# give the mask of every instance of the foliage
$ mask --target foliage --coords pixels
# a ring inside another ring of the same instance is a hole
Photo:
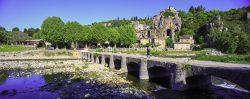
[[[42,33],[45,40],[54,44],[58,44],[64,42],[65,37],[64,32],[64,23],[61,19],[61,18],[53,16],[54,17],[49,17],[45,20],[43,22],[41,28]]]
[[[12,32],[16,32],[20,31],[18,27],[14,27],[13,29],[12,27]]]
[[[2,29],[0,29],[0,43],[5,41],[6,39],[6,32],[4,28]]]
[[[209,40],[211,44],[211,47],[217,48],[217,49],[222,51],[225,52],[230,53],[234,53],[236,51],[238,44],[237,46],[238,42],[238,39],[229,33],[227,32],[220,32],[220,31],[216,29],[217,30],[211,31],[211,32],[208,36]]]
[[[34,29],[36,28],[30,28],[26,29],[26,27],[23,32],[27,34],[31,37],[33,37],[34,34],[40,32],[40,29],[38,28]]]
[[[119,27],[118,31],[120,34],[120,42],[122,45],[129,46],[135,43],[136,43],[137,39],[135,29],[130,25],[126,26],[123,26]]]
[[[250,54],[241,55],[233,54],[228,54],[230,55],[221,56],[217,56],[205,55],[201,55],[193,58],[193,59],[202,60],[207,60],[211,61],[224,62],[233,63],[237,63],[250,64]]]
[[[65,35],[65,41],[68,42],[79,42],[80,40],[79,35],[82,34],[83,30],[82,25],[77,22],[67,22],[64,29],[65,29],[65,33],[66,37]]]
[[[166,46],[171,47],[173,44],[173,40],[169,37],[165,39]]]
[[[118,33],[118,28],[109,28],[109,40],[107,40],[111,43],[115,44],[119,43],[120,35],[119,31]]]
[[[167,11],[163,13],[163,15],[164,17],[175,16],[175,13],[170,11]]]

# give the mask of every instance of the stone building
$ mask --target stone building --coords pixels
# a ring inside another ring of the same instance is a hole
[[[165,41],[166,38],[171,37],[173,41],[174,42],[175,42],[174,37],[175,39],[175,33],[179,31],[180,31],[181,27],[181,19],[178,15],[178,13],[173,7],[169,7],[163,11],[161,11],[159,15],[155,15],[153,18],[152,30],[148,28],[150,27],[139,23],[139,21],[136,21],[132,22],[137,32],[138,42],[141,44],[151,43],[152,44],[160,46],[158,47],[164,49],[165,49],[166,46]],[[166,12],[170,12],[174,13],[174,16],[164,16],[164,12],[165,14]]]
[[[191,50],[193,48],[194,42],[193,36],[189,35],[186,35],[178,37],[180,38],[179,42],[174,43],[174,49],[177,50]]]
[[[138,21],[132,21],[132,25],[133,25],[136,31],[136,33],[138,40],[138,44],[143,44],[144,45],[151,42],[150,37],[151,39],[150,35],[151,37],[151,29],[150,31],[149,26],[142,24]]]

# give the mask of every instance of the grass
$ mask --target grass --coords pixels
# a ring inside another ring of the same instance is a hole
[[[194,57],[193,58],[193,59],[200,60],[206,60],[219,62],[234,63],[249,64],[250,64],[250,52],[249,54],[239,55],[235,54],[231,54],[222,56],[217,56],[205,55],[201,55]]]
[[[23,46],[17,46],[5,45],[1,45],[0,50],[0,52],[7,52],[20,51],[32,50],[35,48],[27,48]]]
[[[151,50],[151,54],[152,56],[161,57],[191,57],[204,53],[206,53],[206,51],[165,51]],[[123,51],[120,53],[133,54],[146,55],[146,51]]]

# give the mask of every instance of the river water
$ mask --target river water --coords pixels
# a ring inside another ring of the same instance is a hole
[[[32,72],[27,74],[27,73],[23,74],[24,71],[14,71],[10,70],[8,71],[0,71],[0,99],[55,99],[59,97],[62,98],[67,98],[71,97],[71,99],[83,98],[87,98],[91,96],[103,98],[105,96],[104,98],[130,98],[132,97],[148,99],[153,97],[159,99],[250,99],[248,92],[238,86],[219,78],[213,77],[212,80],[214,85],[211,90],[199,90],[183,92],[175,91],[166,88],[158,83],[165,83],[160,81],[162,80],[158,78],[158,82],[156,84],[157,79],[152,80],[139,80],[135,77],[129,74],[124,74],[120,75],[127,78],[127,80],[133,81],[133,87],[143,90],[145,90],[150,94],[148,95],[138,92],[131,92],[136,95],[129,93],[119,91],[117,87],[110,87],[103,85],[99,85],[92,81],[82,81],[75,83],[67,80],[67,76],[68,77],[73,75],[63,74],[43,75]],[[83,93],[85,94],[78,94]]]

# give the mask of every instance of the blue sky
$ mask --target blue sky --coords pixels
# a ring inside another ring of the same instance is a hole
[[[123,18],[130,18],[133,16],[143,17],[152,16],[158,14],[162,10],[169,6],[173,6],[178,10],[183,10],[187,11],[191,5],[197,6],[202,5],[208,10],[224,10],[222,11],[228,10],[232,8],[239,8],[250,5],[250,0],[0,0],[0,26],[4,27],[8,30],[10,30],[14,27],[17,27],[21,29],[30,27],[39,28],[45,19],[50,16],[57,16],[62,18],[64,22],[71,21],[77,21],[84,25],[87,24],[114,19],[118,17]]]

